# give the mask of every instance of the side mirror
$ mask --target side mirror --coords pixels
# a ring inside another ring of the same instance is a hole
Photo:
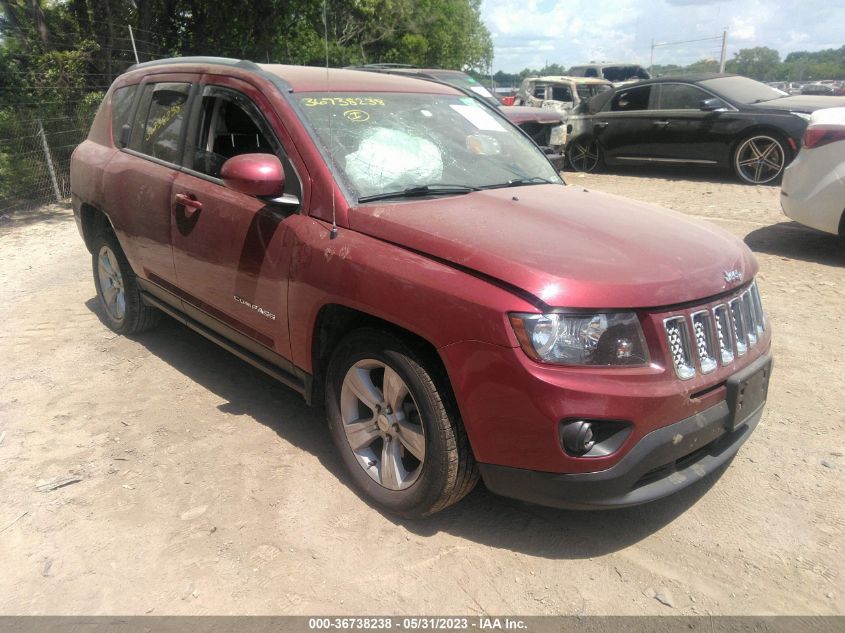
[[[702,100],[699,105],[701,111],[717,111],[726,109],[726,105],[725,102],[718,98],[709,98],[711,99]]]
[[[220,176],[226,187],[248,195],[260,197],[275,197],[282,196],[285,182],[284,169],[278,157],[271,154],[257,154],[242,154],[229,159],[222,165]]]

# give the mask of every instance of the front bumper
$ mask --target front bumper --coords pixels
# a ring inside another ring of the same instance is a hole
[[[683,420],[655,430],[645,436],[613,467],[597,472],[573,473],[551,473],[487,464],[478,464],[487,489],[497,494],[542,505],[571,509],[605,509],[632,506],[656,500],[680,491],[717,470],[731,459],[754,430],[762,415],[765,401],[746,416],[736,428],[732,428],[733,415],[726,399],[718,404]],[[767,366],[771,368],[771,356],[767,354],[728,380],[728,388],[738,385]]]
[[[565,156],[563,152],[560,152],[557,146],[545,146],[541,148],[557,171],[563,171],[565,164]]]

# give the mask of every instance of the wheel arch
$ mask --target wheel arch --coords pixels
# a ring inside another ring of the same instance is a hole
[[[785,142],[788,153],[787,159],[785,165],[788,165],[794,158],[799,148],[797,141],[787,132],[782,129],[770,124],[762,123],[756,123],[744,129],[737,134],[730,146],[730,151],[728,159],[729,166],[733,164],[735,153],[740,143],[746,139],[752,136],[763,134],[774,136]]]
[[[89,203],[82,203],[79,212],[82,236],[87,249],[92,253],[94,238],[105,229],[114,232],[113,224],[107,214],[101,209]]]
[[[374,315],[338,303],[330,303],[321,307],[317,314],[312,329],[311,351],[312,371],[310,394],[310,401],[318,405],[323,402],[326,372],[332,352],[342,338],[351,332],[359,329],[368,328],[385,331],[400,339],[417,353],[421,359],[430,364],[430,368],[441,375],[444,381],[444,386],[453,394],[445,365],[435,346],[429,341],[420,335]]]

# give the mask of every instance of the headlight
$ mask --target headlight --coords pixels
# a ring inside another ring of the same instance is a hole
[[[567,135],[566,130],[566,124],[561,124],[552,128],[550,135],[549,145],[554,147],[558,146],[562,146],[566,144],[566,139]]]
[[[573,314],[531,314],[517,313],[509,315],[511,323],[522,348],[532,359],[549,363],[595,366],[620,365],[627,366],[648,364],[648,354],[639,320],[633,312],[619,313]]]

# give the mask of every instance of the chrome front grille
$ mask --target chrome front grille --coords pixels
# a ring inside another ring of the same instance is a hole
[[[706,374],[715,370],[719,364],[727,366],[757,344],[766,328],[766,324],[758,289],[755,280],[749,288],[726,302],[695,310],[687,314],[674,315],[664,319],[664,328],[673,365],[677,376],[683,380],[692,379],[697,373]]]
[[[717,363],[714,355],[716,350],[713,339],[713,331],[711,314],[707,309],[693,313],[691,316],[695,341],[695,345],[699,361],[699,366],[702,373],[709,373],[716,369]]]

